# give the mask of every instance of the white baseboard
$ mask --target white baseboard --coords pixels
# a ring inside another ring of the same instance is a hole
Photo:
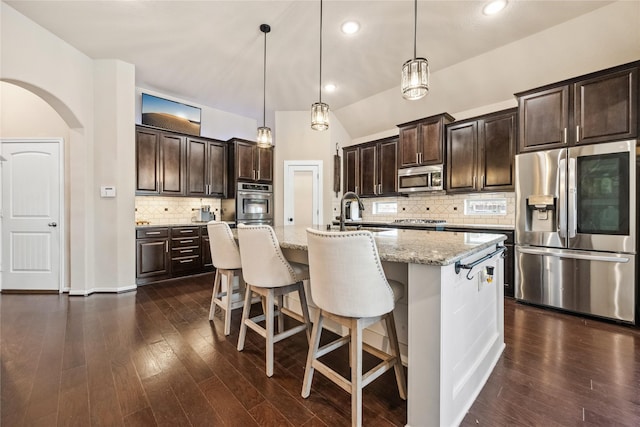
[[[80,290],[69,289],[65,289],[65,292],[69,292],[69,296],[88,296],[94,293],[121,293],[136,290],[137,287],[134,283],[133,285],[124,286],[116,288],[96,288]]]

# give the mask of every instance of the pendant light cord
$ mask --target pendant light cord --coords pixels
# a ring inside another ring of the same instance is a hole
[[[319,66],[319,102],[322,103],[322,97],[321,99],[322,93],[322,33],[323,11],[323,4],[322,0],[320,0],[320,43]]]
[[[417,0],[414,0],[414,56],[413,54],[414,61],[417,57],[416,51],[417,27]]]
[[[265,30],[264,35],[264,49],[263,72],[263,127],[266,127],[266,56],[267,46],[266,48],[267,42],[267,33]]]

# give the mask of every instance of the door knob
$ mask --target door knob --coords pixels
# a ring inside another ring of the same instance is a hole
[[[289,222],[293,222],[293,218],[289,218],[288,220]]]
[[[57,223],[56,222],[52,222],[47,224],[49,225],[47,226],[52,227],[57,227]]]

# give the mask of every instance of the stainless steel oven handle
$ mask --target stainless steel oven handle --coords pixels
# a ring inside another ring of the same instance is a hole
[[[549,256],[560,258],[577,259],[596,261],[609,262],[626,263],[630,261],[630,259],[626,257],[620,257],[600,255],[591,255],[584,253],[553,251],[539,249],[518,247],[518,251],[525,254]]]

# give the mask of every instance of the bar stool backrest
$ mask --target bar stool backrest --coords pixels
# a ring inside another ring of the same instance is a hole
[[[393,310],[395,304],[393,292],[386,279],[372,233],[368,231],[340,232],[325,232],[307,228],[307,236],[311,295],[315,304],[322,309],[337,315],[356,318],[380,316]]]
[[[228,224],[224,222],[214,221],[207,222],[207,229],[209,238],[212,262],[215,268],[228,270],[241,269],[241,262],[239,250],[230,228]]]

